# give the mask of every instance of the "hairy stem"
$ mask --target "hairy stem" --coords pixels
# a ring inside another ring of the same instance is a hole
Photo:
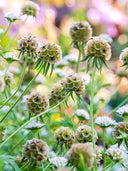
[[[0,144],[0,148],[9,140],[22,129],[28,124],[37,118],[47,113],[48,112],[49,112],[60,105],[62,103],[66,100],[67,100],[67,97],[68,98],[70,94],[66,96],[66,98],[59,103],[56,105],[50,108],[46,111],[39,114],[33,117],[28,121],[25,123],[10,135],[4,142]]]
[[[95,143],[94,136],[94,128],[93,115],[93,104],[94,90],[94,81],[95,75],[96,67],[94,64],[94,67],[92,77],[91,90],[91,97],[90,110],[90,116],[91,126],[92,138],[93,148],[96,155]],[[96,156],[95,159],[95,170],[97,170]]]

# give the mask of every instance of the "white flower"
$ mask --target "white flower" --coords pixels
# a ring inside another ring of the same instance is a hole
[[[127,157],[126,153],[122,150],[119,148],[115,147],[112,147],[108,148],[106,152],[108,156],[112,157],[114,161],[115,160],[119,161]]]
[[[0,28],[0,36],[3,32],[4,34],[4,30]]]
[[[42,128],[45,124],[40,123],[40,122],[33,121],[31,122],[26,126],[25,127],[25,128],[30,129],[37,129]]]
[[[69,64],[68,63],[67,61],[62,59],[63,60],[61,60],[53,66],[60,68],[61,68]]]
[[[78,117],[82,117],[87,120],[89,120],[90,117],[87,111],[83,109],[77,109],[75,112]]]
[[[66,76],[67,75],[63,70],[59,69],[55,69],[54,72],[60,77]]]
[[[49,158],[50,163],[51,163],[57,167],[64,167],[67,163],[67,159],[64,157],[54,157],[50,159]]]
[[[54,151],[50,151],[49,153],[49,157],[47,158],[52,158],[56,157],[56,153]]]
[[[17,61],[18,59],[13,53],[9,52],[5,54],[4,57],[10,64],[10,60],[12,62],[13,61]]]
[[[100,34],[99,37],[101,37],[106,40],[110,43],[114,42],[113,41],[113,40],[108,34],[104,33]]]
[[[4,16],[8,21],[13,22],[18,19],[18,17],[15,13],[11,12],[9,12],[4,15]]]
[[[103,127],[107,127],[112,126],[116,124],[116,122],[107,116],[100,116],[102,117],[98,117],[95,119],[95,123],[100,126]]]
[[[123,115],[128,114],[128,104],[125,105],[121,107],[117,110],[116,111],[118,114]]]
[[[77,61],[77,60],[76,56],[75,56],[71,54],[64,56],[63,60],[64,58],[64,60],[69,62],[70,63],[76,63]]]
[[[25,95],[22,97],[21,104],[25,104],[26,101],[29,96],[30,95]]]

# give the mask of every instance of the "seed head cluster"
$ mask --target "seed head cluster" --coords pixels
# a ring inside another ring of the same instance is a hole
[[[27,108],[31,115],[32,114],[36,115],[38,114],[45,111],[49,108],[49,102],[47,98],[43,95],[41,95],[41,94],[37,92],[34,92],[31,94],[30,95],[27,99],[26,102],[26,106]]]
[[[30,161],[36,164],[41,165],[42,163],[42,161],[47,160],[49,151],[49,148],[47,144],[45,143],[47,142],[45,142],[40,139],[33,138],[33,139],[27,141],[25,145],[24,144],[23,152],[23,156],[27,158]]]
[[[120,55],[120,61],[124,64],[128,64],[128,48],[125,48]]]

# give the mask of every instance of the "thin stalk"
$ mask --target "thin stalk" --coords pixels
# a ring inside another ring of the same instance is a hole
[[[113,163],[112,161],[111,163],[101,170],[101,171],[105,171],[114,164]]]
[[[106,148],[105,147],[105,128],[104,127],[102,128],[103,132],[103,143],[104,153],[103,157],[104,157],[103,167],[104,167],[105,161],[106,156],[105,155]]]
[[[16,90],[12,95],[12,96],[9,97],[0,107],[0,109],[5,105],[9,102],[7,101],[11,101],[9,100],[12,99],[18,91],[19,90],[22,83],[22,82],[27,65],[28,57],[28,55],[25,60],[25,62],[24,69],[23,69],[21,77],[19,81],[19,84]]]
[[[9,68],[10,64],[8,62],[7,67],[5,71],[5,75],[6,74]]]
[[[50,108],[46,111],[39,114],[33,117],[28,121],[21,126],[8,137],[4,142],[0,144],[0,148],[9,140],[22,129],[27,125],[34,120],[37,120],[35,119],[47,113],[48,112],[49,112],[60,105],[62,103],[66,100],[67,100],[67,99],[70,95],[69,93],[69,95],[65,97],[65,99],[61,101],[61,102],[54,106]]]
[[[0,39],[4,39],[3,38],[7,33],[10,28],[10,27],[12,23],[13,22],[9,22],[9,24],[5,32],[1,35]]]
[[[94,81],[95,75],[96,67],[94,64],[94,67],[92,77],[91,90],[91,96],[90,109],[90,116],[91,126],[92,138],[93,148],[96,155],[95,143],[94,136],[94,128],[93,115],[93,104],[94,90]],[[96,156],[95,159],[95,170],[97,170]]]
[[[50,162],[44,169],[43,167],[43,171],[47,171],[46,170],[51,164]]]
[[[13,104],[9,110],[4,116],[1,120],[0,123],[2,123],[6,117],[7,117],[10,112],[16,105],[20,100],[23,95],[28,89],[33,82],[37,77],[43,68],[43,66],[42,66],[35,76],[33,78],[29,83],[26,88],[22,93],[17,99],[14,104]]]
[[[110,112],[107,114],[108,116],[114,112],[120,107],[126,103],[128,102],[128,95],[121,103]]]
[[[80,72],[79,71],[79,66],[81,54],[81,50],[79,44],[78,46],[79,54],[78,59],[76,65],[76,73]]]
[[[21,24],[19,28],[14,36],[9,43],[1,53],[5,53],[7,50],[11,45],[18,34],[21,28],[25,23],[28,17],[28,15],[26,18]]]

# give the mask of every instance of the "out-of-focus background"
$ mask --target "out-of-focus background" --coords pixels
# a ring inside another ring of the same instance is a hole
[[[128,73],[124,71],[124,68],[120,68],[121,64],[119,60],[119,56],[121,52],[124,48],[128,46],[128,0],[38,0],[33,2],[37,2],[40,8],[39,14],[37,18],[29,17],[27,21],[20,31],[16,39],[11,47],[14,53],[16,53],[17,41],[20,37],[27,34],[31,34],[37,37],[40,42],[41,43],[45,41],[51,41],[56,43],[60,45],[63,53],[63,57],[67,55],[74,55],[77,59],[78,51],[74,48],[72,48],[71,43],[71,39],[69,36],[69,29],[73,21],[79,21],[77,20],[85,21],[87,20],[91,25],[93,29],[93,35],[97,36],[100,34],[105,33],[109,35],[113,40],[111,44],[112,48],[112,57],[109,63],[110,70],[104,69],[102,74],[99,78],[99,80],[105,80],[105,83],[110,83],[113,85],[108,88],[99,91],[99,95],[108,100],[113,92],[115,91],[115,100],[111,101],[110,102],[113,107],[117,105],[125,97],[127,93],[128,81]],[[0,3],[0,28],[5,30],[8,24],[8,20],[4,18],[4,14],[8,12],[14,12],[18,15],[20,20],[15,21],[12,25],[8,33],[5,37],[1,42],[2,47],[5,47],[10,39],[13,37],[20,25],[22,20],[24,20],[25,16],[22,16],[20,11],[22,4],[26,1],[22,0],[2,0]]]

